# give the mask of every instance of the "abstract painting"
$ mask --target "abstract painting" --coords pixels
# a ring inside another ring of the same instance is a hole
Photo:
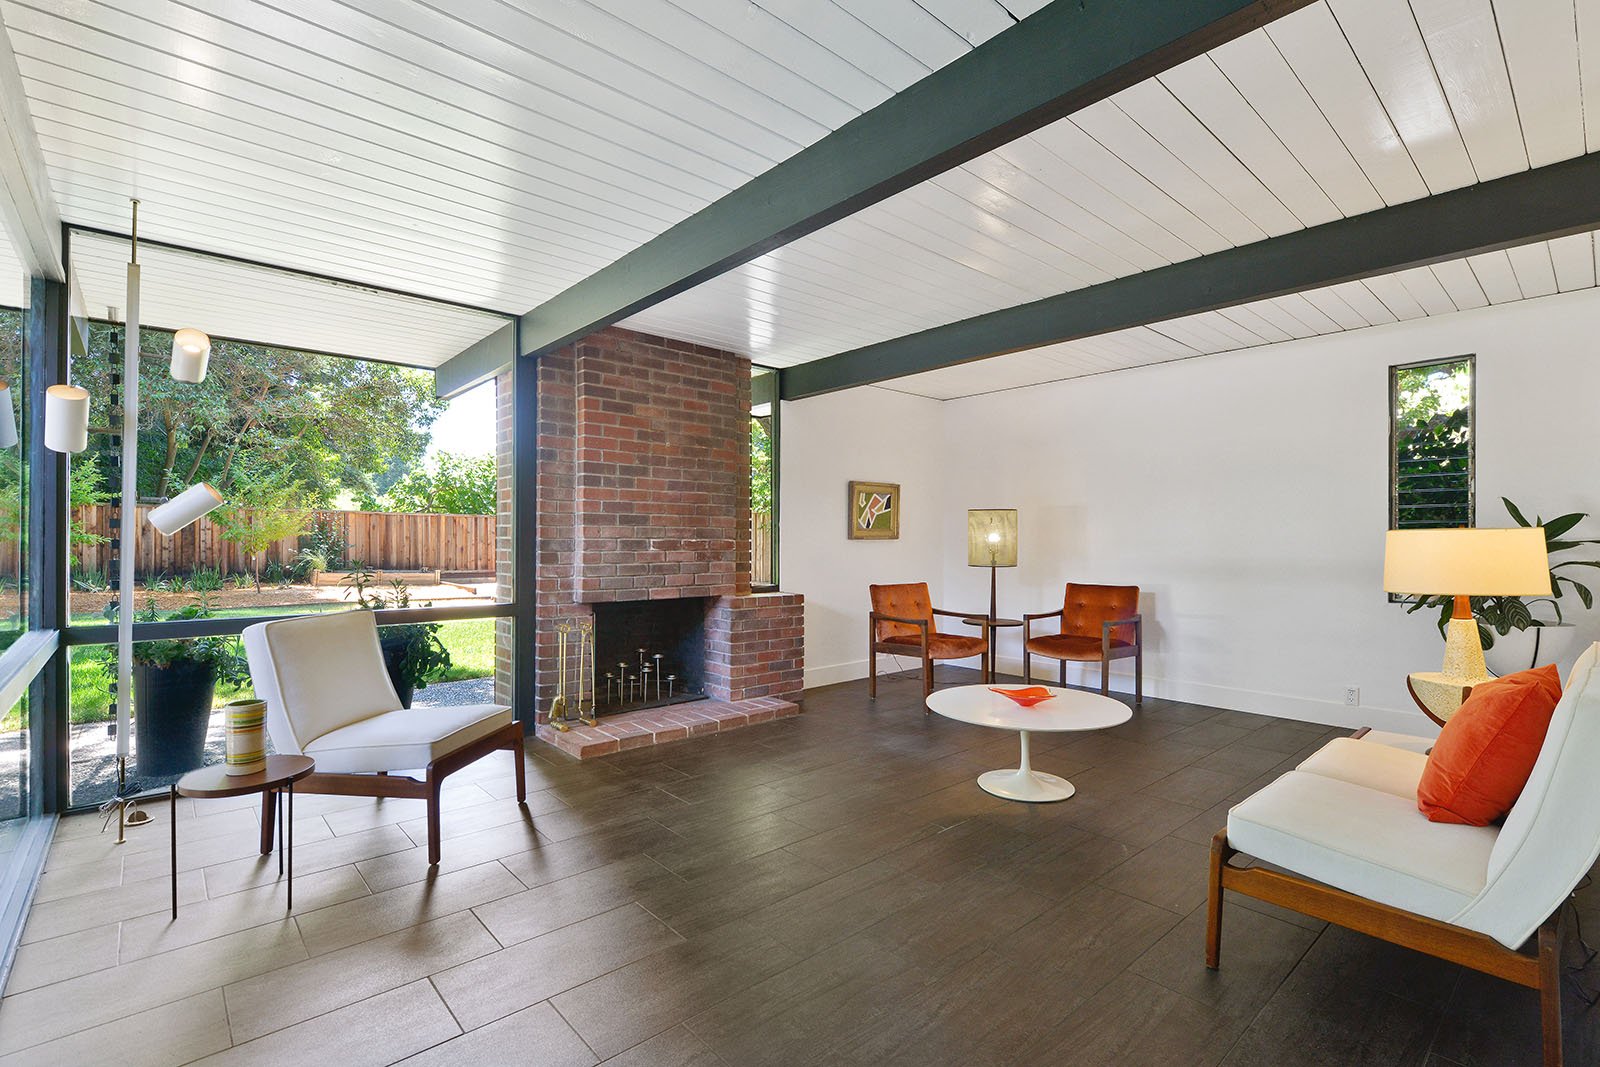
[[[898,484],[857,481],[850,481],[850,505],[849,538],[854,539],[898,539],[901,492]]]

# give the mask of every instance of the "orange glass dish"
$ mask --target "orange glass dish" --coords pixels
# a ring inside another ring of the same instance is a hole
[[[1053,695],[1049,689],[1041,686],[1031,686],[1017,689],[1007,689],[995,687],[990,687],[990,691],[1006,697],[1023,707],[1031,707],[1047,700],[1052,699]]]

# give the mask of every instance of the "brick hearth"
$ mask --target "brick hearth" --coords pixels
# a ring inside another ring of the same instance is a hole
[[[576,726],[563,733],[542,722],[537,728],[537,738],[579,759],[595,758],[623,750],[680,740],[701,735],[726,731],[799,713],[799,707],[790,701],[768,696],[732,702],[711,700],[602,717],[594,727]]]
[[[539,359],[539,517],[537,662],[533,708],[518,707],[519,717],[543,724],[557,688],[556,623],[576,623],[593,615],[593,604],[688,597],[706,598],[706,701],[601,718],[599,726],[560,733],[541,724],[536,736],[581,757],[683,738],[798,711],[793,702],[803,687],[803,598],[796,594],[751,592],[750,487],[750,362],[733,353],[613,327]],[[504,447],[509,446],[509,383],[502,384],[499,414]],[[501,626],[497,659],[508,662],[513,634]],[[509,565],[510,529],[501,544]],[[502,482],[501,495],[509,500],[511,485]]]

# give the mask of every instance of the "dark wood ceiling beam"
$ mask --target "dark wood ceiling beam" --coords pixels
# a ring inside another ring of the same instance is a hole
[[[1333,222],[899,337],[782,370],[779,378],[782,398],[791,400],[925,372],[998,355],[1106,333],[1584,231],[1600,228],[1600,152],[1579,158]]]

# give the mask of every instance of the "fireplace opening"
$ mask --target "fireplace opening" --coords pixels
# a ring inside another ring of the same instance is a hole
[[[598,603],[594,605],[596,713],[606,715],[705,699],[706,649],[706,619],[710,604],[704,597]]]

